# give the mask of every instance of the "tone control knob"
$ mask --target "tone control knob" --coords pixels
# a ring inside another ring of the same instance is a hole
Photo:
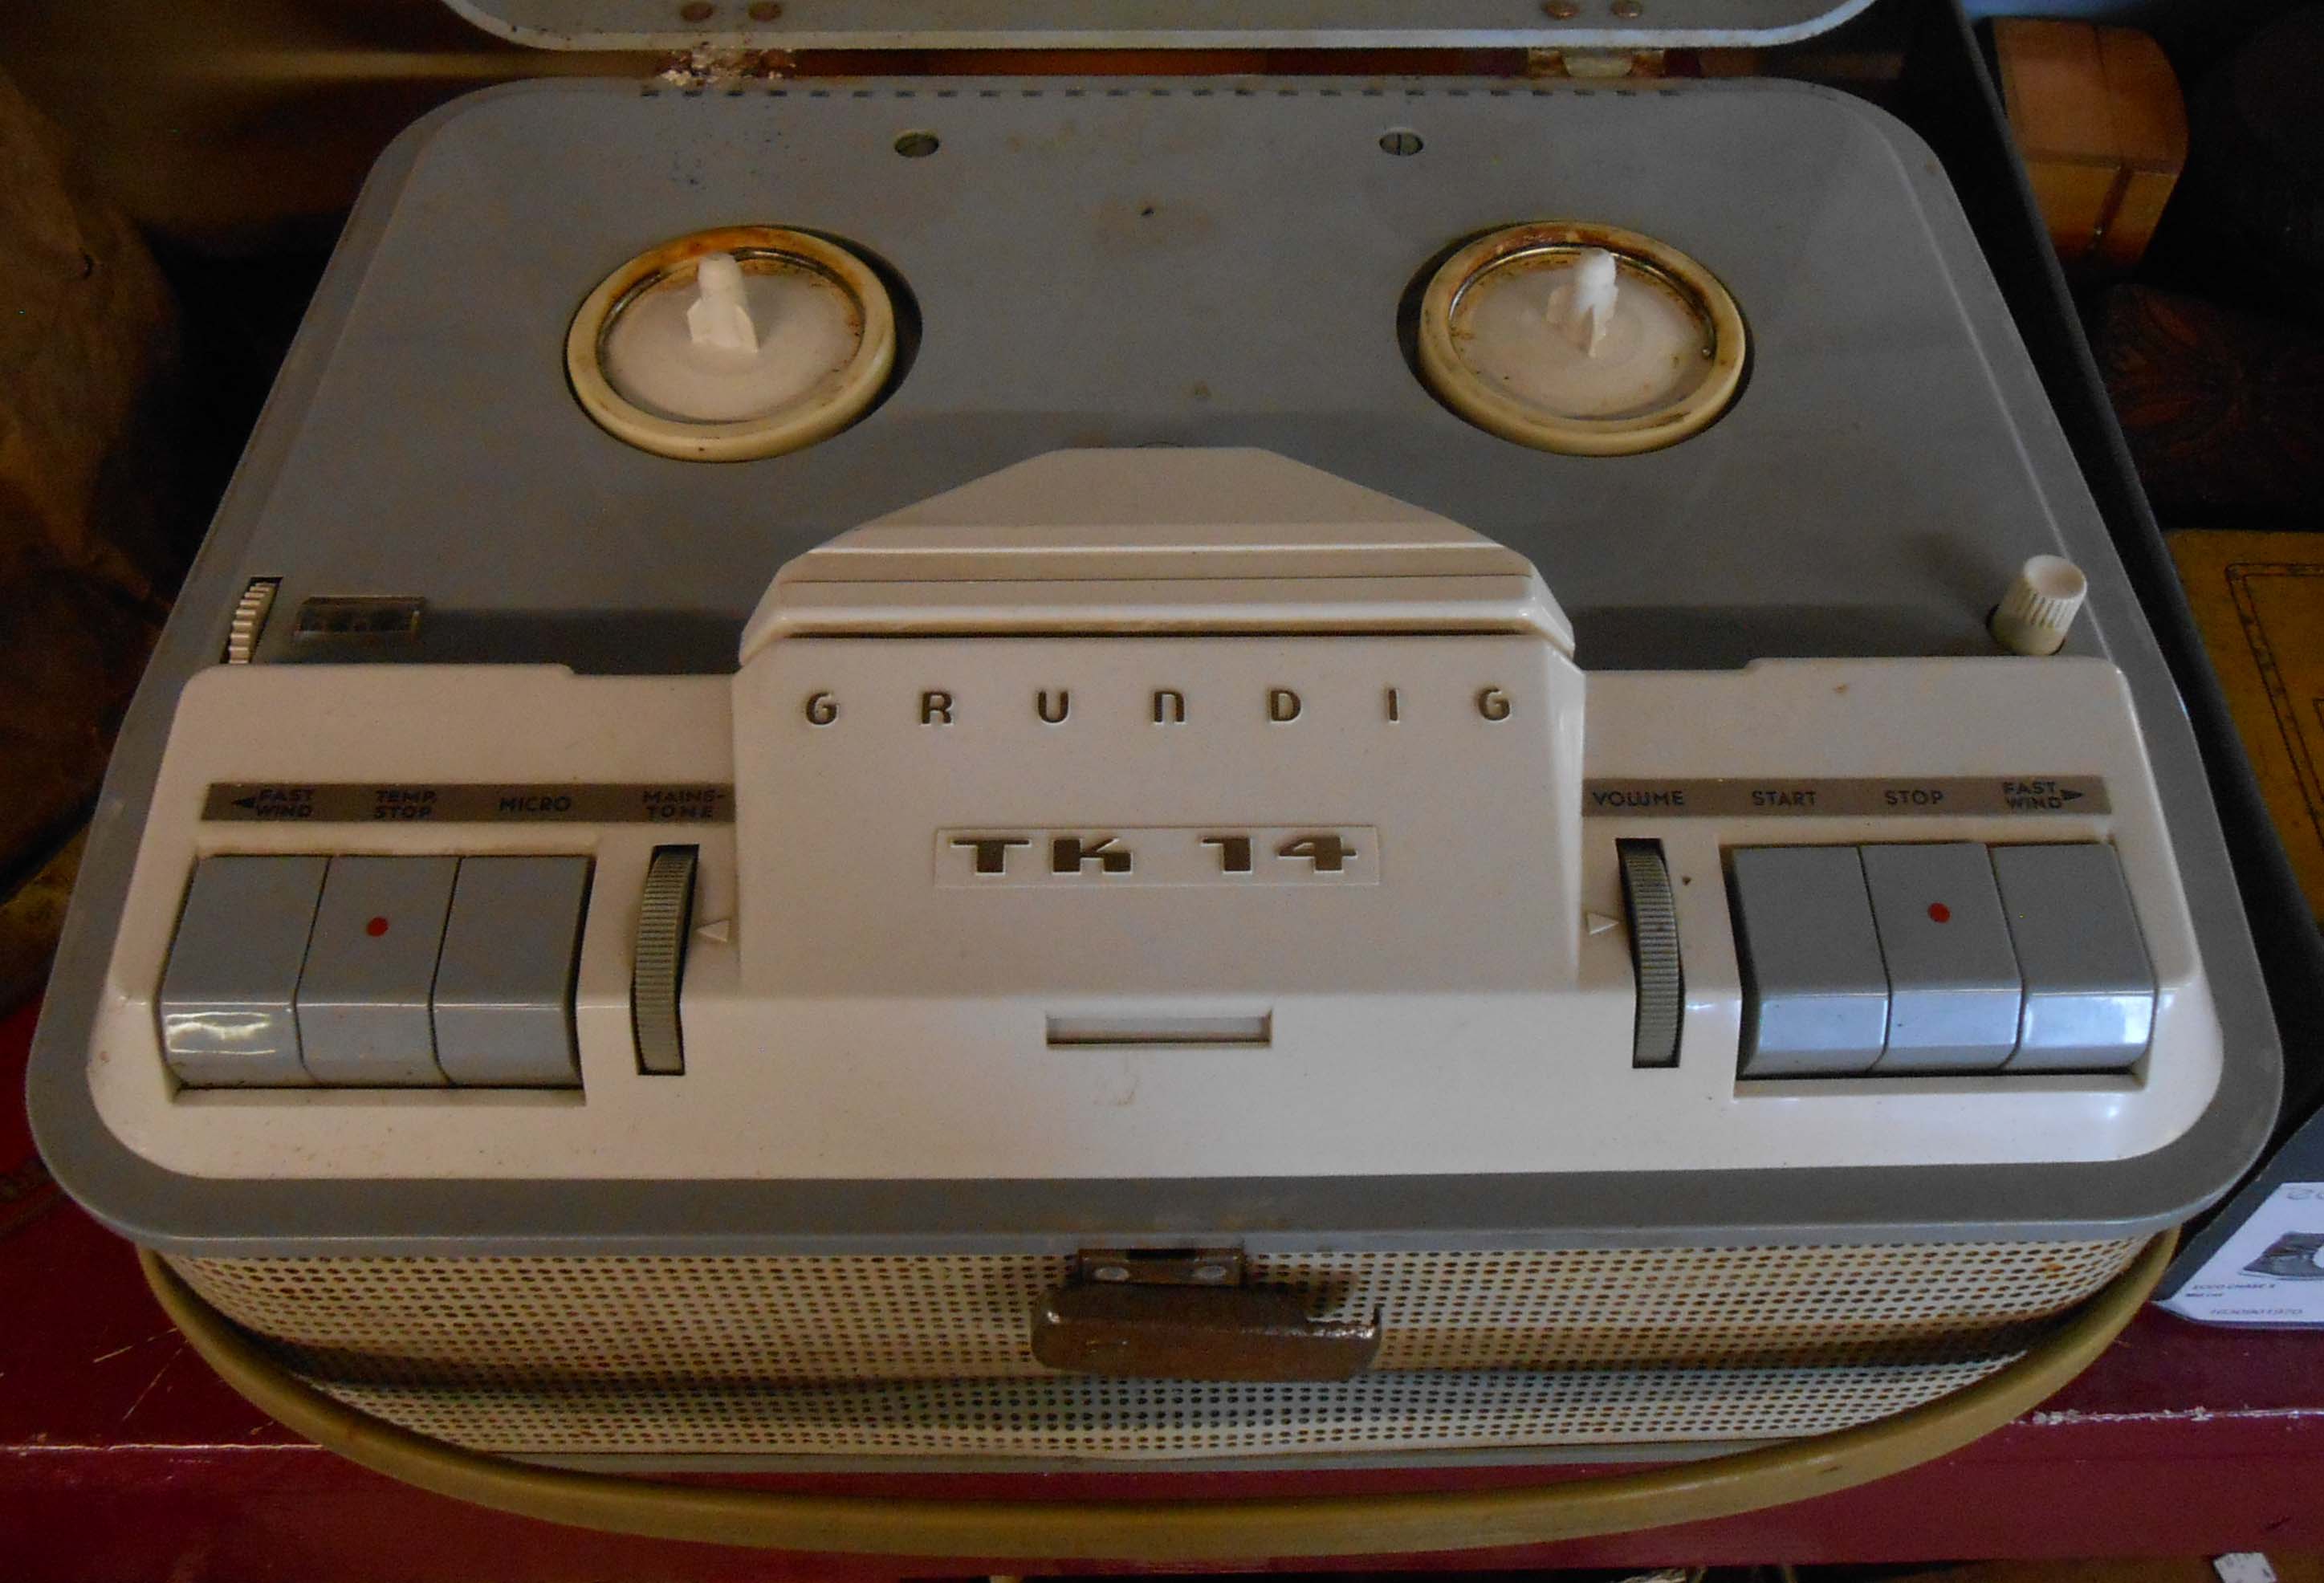
[[[1670,1067],[1677,1064],[1683,1006],[1683,986],[1674,895],[1659,841],[1629,840],[1618,842],[1637,992],[1633,1062],[1635,1067]]]
[[[225,664],[247,665],[254,661],[258,642],[281,582],[280,578],[259,578],[249,581],[232,612],[228,633],[222,658]]]
[[[685,1072],[679,1001],[686,953],[691,926],[698,849],[692,847],[666,847],[656,850],[644,879],[634,951],[632,1002],[633,1036],[640,1072],[655,1074],[679,1074]]]
[[[2032,658],[2055,654],[2062,646],[2087,595],[2088,585],[2083,572],[2070,561],[2058,556],[2038,555],[2026,560],[1990,617],[1989,627],[1997,640],[2013,652]]]

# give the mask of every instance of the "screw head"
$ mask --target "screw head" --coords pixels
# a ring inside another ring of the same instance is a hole
[[[1214,1264],[1206,1264],[1194,1267],[1190,1273],[1193,1279],[1199,1282],[1216,1284],[1227,1280],[1229,1272],[1225,1265]]]
[[[782,15],[783,7],[779,0],[756,0],[747,7],[747,15],[752,21],[764,23],[777,20]]]
[[[1611,9],[1614,15],[1627,20],[1638,18],[1643,13],[1642,0],[1614,0]]]
[[[1545,0],[1541,8],[1551,19],[1561,21],[1571,20],[1580,14],[1581,7],[1576,0]]]
[[[686,4],[679,5],[678,15],[682,21],[696,23],[709,20],[715,12],[715,6],[706,0],[688,0]]]
[[[1096,1266],[1091,1272],[1093,1278],[1102,1282],[1117,1283],[1127,1282],[1130,1278],[1130,1271],[1123,1266],[1112,1265]]]

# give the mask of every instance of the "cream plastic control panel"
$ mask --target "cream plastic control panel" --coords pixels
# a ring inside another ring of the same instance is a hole
[[[1582,673],[1565,617],[1526,560],[1446,520],[1266,453],[1154,450],[1043,456],[842,537],[783,569],[747,629],[733,677],[587,677],[549,667],[229,666],[184,690],[114,957],[88,1078],[106,1125],[146,1159],[190,1175],[270,1178],[1073,1178],[1582,1172],[2120,1160],[2167,1145],[2200,1116],[2220,1076],[2220,1038],[2127,693],[2111,665],[2090,659],[1790,660],[1715,673]],[[214,959],[228,981],[271,949],[284,960],[273,990],[189,989]]]

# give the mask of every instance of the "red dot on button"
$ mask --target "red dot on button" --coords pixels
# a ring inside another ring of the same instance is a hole
[[[1942,902],[1932,902],[1927,910],[1928,916],[1932,922],[1939,924],[1948,923],[1951,916],[1950,908]]]
[[[390,925],[388,917],[383,916],[373,916],[364,926],[366,934],[375,938],[383,935],[388,932]]]

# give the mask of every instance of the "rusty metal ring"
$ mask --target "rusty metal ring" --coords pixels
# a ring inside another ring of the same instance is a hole
[[[893,307],[885,286],[869,266],[844,246],[804,233],[772,226],[745,225],[696,232],[648,249],[611,273],[586,299],[572,322],[566,342],[566,372],[576,400],[597,425],[627,443],[659,455],[687,460],[739,461],[771,456],[803,447],[844,429],[872,406],[893,370],[897,340]],[[846,294],[855,309],[859,333],[854,356],[799,397],[771,412],[737,420],[697,421],[665,416],[632,401],[614,388],[604,371],[603,351],[606,336],[623,308],[654,286],[686,271],[706,254],[724,252],[746,259],[776,259],[827,279]]]
[[[1508,226],[1478,239],[1453,254],[1434,275],[1422,299],[1416,346],[1422,375],[1433,392],[1457,414],[1482,429],[1517,443],[1563,454],[1601,456],[1637,454],[1668,446],[1700,432],[1727,410],[1739,388],[1748,354],[1748,335],[1740,310],[1721,282],[1695,260],[1653,237],[1611,225],[1577,222],[1535,222]],[[1670,290],[1692,308],[1708,330],[1704,377],[1685,393],[1645,411],[1605,418],[1554,414],[1510,395],[1480,375],[1460,354],[1454,319],[1464,292],[1491,272],[1522,258],[1600,247]]]

